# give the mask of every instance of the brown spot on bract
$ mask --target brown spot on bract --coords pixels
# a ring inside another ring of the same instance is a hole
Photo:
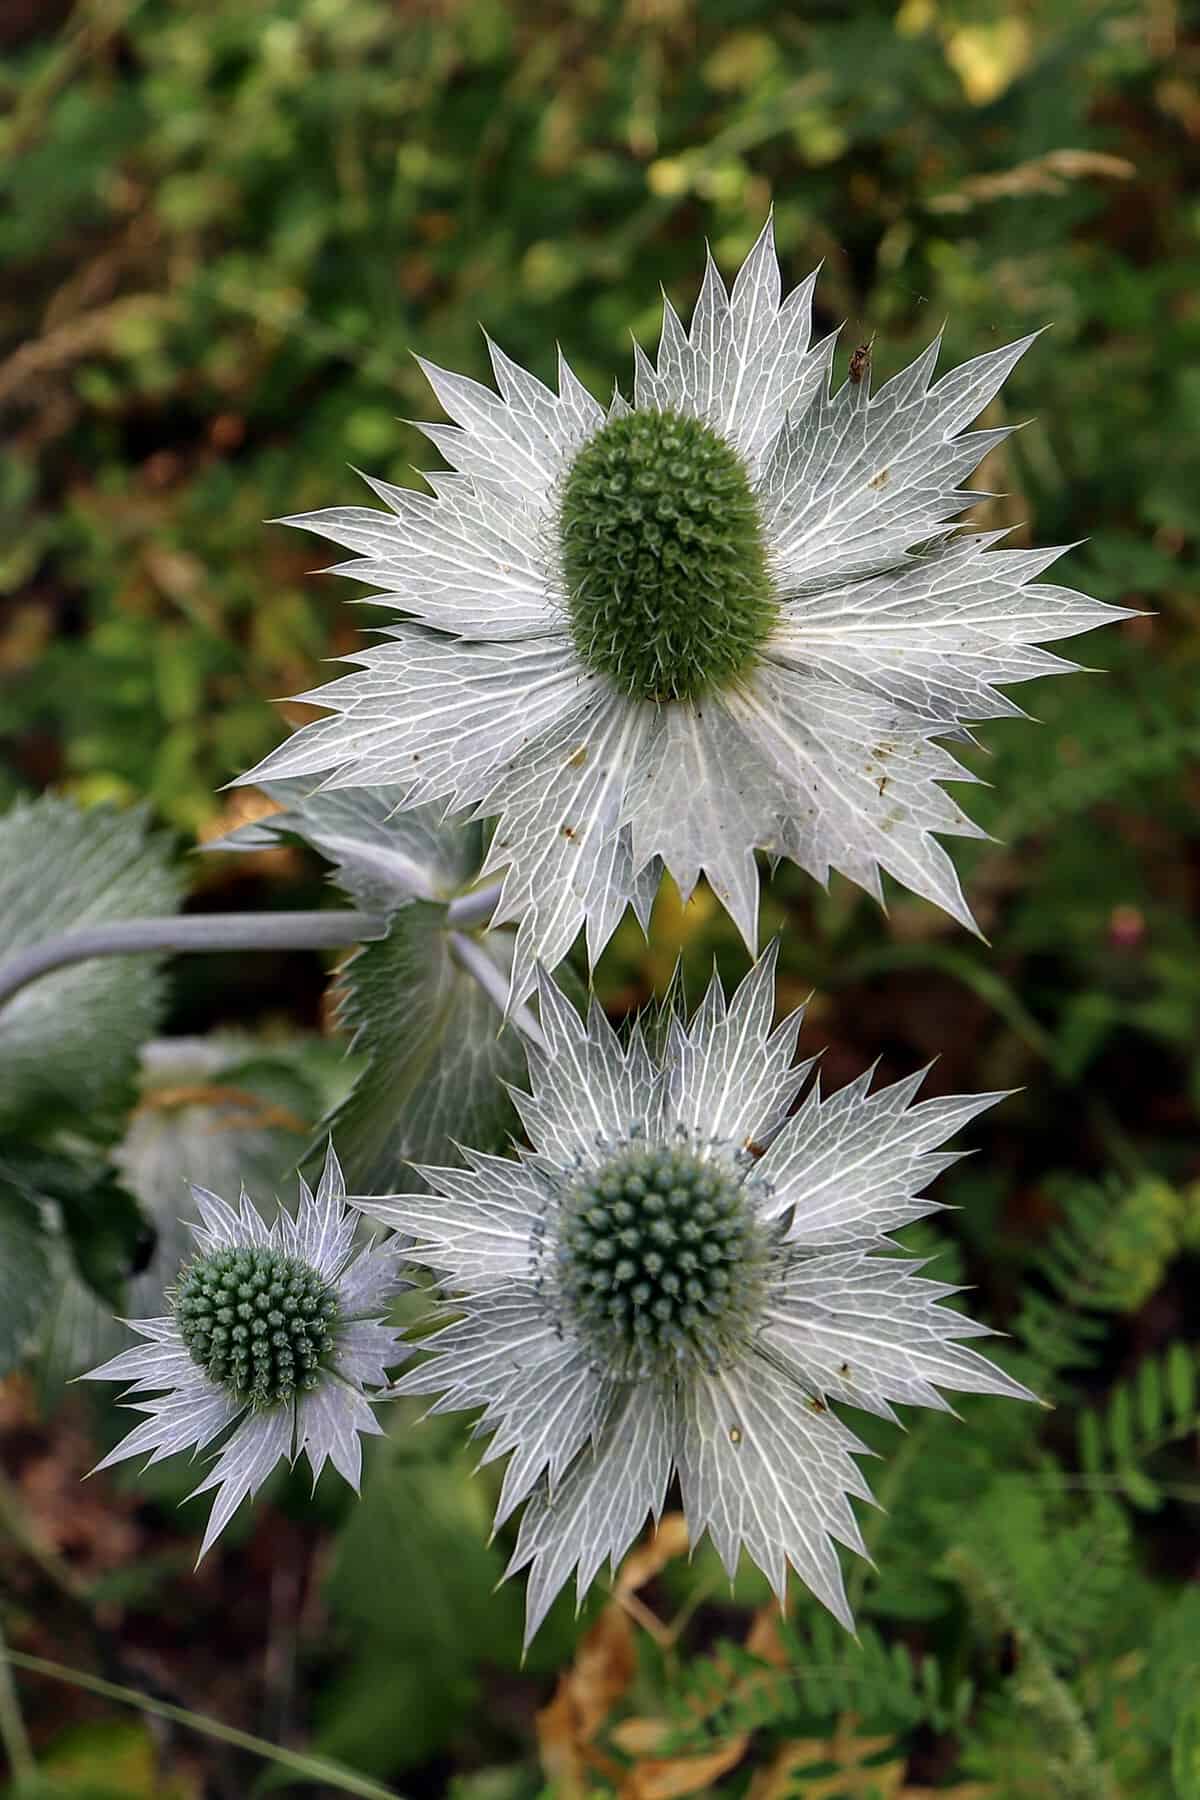
[[[577,768],[581,767],[586,763],[588,756],[588,747],[585,743],[577,749],[568,760],[568,767]]]
[[[868,482],[868,486],[873,489],[879,489],[886,485],[890,477],[890,469],[886,466],[877,472]]]
[[[571,840],[576,839],[576,832],[574,828],[568,824],[563,824],[560,829],[563,836]]]
[[[752,1138],[747,1138],[744,1142],[742,1149],[756,1160],[766,1154],[766,1147]]]
[[[740,1445],[742,1438],[742,1433],[739,1427],[735,1425],[730,1427],[729,1432],[729,1439],[732,1445],[736,1446]]]
[[[890,777],[885,775],[880,777],[877,786],[878,792],[881,798],[883,796],[889,783]]]
[[[827,1409],[826,1404],[818,1397],[814,1395],[809,1395],[806,1402],[810,1409],[818,1413],[824,1413]]]
[[[849,1377],[851,1372],[848,1363],[844,1362],[840,1365],[839,1374],[843,1377]]]

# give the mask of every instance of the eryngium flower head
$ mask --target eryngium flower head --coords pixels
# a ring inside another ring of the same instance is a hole
[[[280,1459],[307,1455],[315,1481],[327,1459],[357,1492],[361,1469],[360,1434],[379,1433],[368,1390],[384,1386],[388,1370],[409,1355],[397,1332],[381,1321],[389,1302],[407,1284],[398,1274],[402,1248],[394,1242],[352,1252],[357,1216],[346,1209],[343,1173],[330,1146],[316,1196],[302,1179],[295,1218],[283,1211],[269,1228],[243,1191],[238,1209],[204,1188],[191,1188],[203,1221],[191,1228],[198,1252],[182,1270],[166,1316],[128,1322],[146,1342],[118,1355],[83,1378],[128,1381],[132,1408],[149,1415],[96,1466],[99,1470],[148,1451],[150,1464],[186,1448],[200,1450],[236,1424],[196,1493],[217,1490],[200,1551],[202,1558],[247,1495],[255,1494]]]
[[[532,1147],[512,1159],[467,1152],[468,1167],[422,1169],[432,1193],[353,1200],[369,1214],[417,1241],[407,1254],[442,1275],[455,1320],[429,1341],[430,1358],[398,1381],[396,1392],[437,1395],[434,1412],[481,1408],[487,1461],[508,1454],[496,1523],[527,1500],[509,1573],[529,1566],[528,1636],[574,1569],[581,1599],[605,1559],[620,1559],[677,1474],[693,1542],[708,1531],[731,1575],[744,1547],[782,1598],[789,1564],[842,1622],[852,1624],[833,1541],[864,1550],[849,1497],[871,1498],[853,1457],[865,1448],[830,1408],[837,1401],[893,1419],[892,1402],[946,1408],[937,1387],[1032,1398],[1028,1391],[961,1342],[988,1329],[938,1303],[955,1290],[917,1275],[921,1263],[896,1256],[886,1234],[934,1209],[918,1192],[955,1158],[937,1147],[1001,1095],[914,1100],[921,1073],[871,1094],[869,1075],[825,1099],[815,1087],[794,1117],[786,1115],[812,1065],[792,1066],[800,1014],[772,1030],[774,952],[767,952],[727,1006],[716,979],[689,1026],[673,1018],[658,1061],[637,1028],[624,1048],[597,1007],[585,1026],[551,981],[540,985],[546,1051],[529,1048],[531,1095],[515,1095]]]
[[[754,949],[759,895],[755,848],[796,861],[823,883],[837,869],[882,900],[881,870],[971,925],[953,863],[931,833],[979,835],[939,783],[970,778],[937,739],[963,737],[967,723],[1020,712],[996,687],[1075,666],[1030,645],[1087,631],[1121,612],[1037,577],[1061,552],[994,549],[1003,532],[966,533],[946,523],[976,497],[960,485],[1007,430],[968,431],[1032,339],[995,349],[934,382],[937,341],[871,397],[868,357],[830,397],[833,337],[810,344],[813,276],[784,299],[769,222],[728,293],[711,259],[688,332],[668,303],[656,364],[637,351],[633,408],[617,395],[606,412],[560,359],[557,394],[490,346],[498,391],[423,363],[438,399],[455,423],[424,428],[454,470],[428,477],[434,496],[372,481],[387,510],[343,507],[292,519],[357,553],[337,569],[375,586],[373,599],[397,611],[380,644],[355,654],[360,670],[307,695],[332,715],[299,731],[246,779],[325,775],[330,786],[394,785],[399,807],[435,800],[499,817],[486,872],[506,872],[496,921],[519,919],[513,990],[528,992],[535,959],[553,967],[586,922],[590,956],[598,957],[628,901],[645,918],[664,864],[687,897],[702,871]]]

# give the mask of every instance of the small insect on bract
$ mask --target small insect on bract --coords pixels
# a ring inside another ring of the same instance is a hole
[[[871,353],[876,334],[873,333],[870,339],[856,347],[851,358],[849,368],[849,381],[855,385],[860,384],[869,373],[871,365]]]

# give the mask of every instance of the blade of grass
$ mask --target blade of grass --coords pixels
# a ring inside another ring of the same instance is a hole
[[[302,1778],[323,1783],[344,1793],[360,1796],[364,1800],[401,1800],[396,1791],[327,1759],[287,1749],[187,1709],[154,1699],[143,1693],[57,1663],[0,1647],[0,1663],[72,1685],[102,1697],[138,1708],[141,1712],[177,1723],[216,1740],[263,1758]]]
[[[1031,1014],[1013,987],[995,969],[985,966],[966,953],[945,946],[928,944],[910,945],[882,945],[853,958],[837,972],[837,986],[896,969],[931,969],[946,973],[961,982],[1003,1019],[1010,1029],[1057,1072],[1063,1073],[1059,1048],[1052,1034]]]
[[[18,1783],[24,1783],[36,1773],[36,1765],[9,1665],[11,1659],[2,1630],[0,1630],[0,1737],[12,1774]]]

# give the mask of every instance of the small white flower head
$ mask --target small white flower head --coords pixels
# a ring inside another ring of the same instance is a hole
[[[833,336],[811,344],[812,276],[784,298],[769,220],[728,293],[711,259],[688,332],[668,303],[656,363],[637,351],[633,404],[598,405],[560,357],[557,394],[489,345],[498,389],[422,364],[452,424],[424,428],[453,471],[428,477],[434,496],[372,481],[387,511],[344,506],[291,520],[357,553],[337,570],[369,583],[394,614],[381,643],[350,658],[360,669],[307,696],[332,714],[302,729],[245,779],[324,776],[329,786],[391,785],[400,808],[431,800],[499,819],[485,872],[505,872],[496,922],[520,920],[512,982],[516,998],[531,988],[535,959],[554,967],[585,923],[590,957],[598,957],[628,902],[645,922],[664,865],[687,897],[702,872],[754,949],[759,887],[755,848],[796,861],[822,883],[837,869],[882,901],[881,870],[972,925],[952,862],[931,833],[980,835],[939,783],[971,778],[936,739],[966,737],[969,723],[1021,711],[996,688],[1075,666],[1031,645],[1087,631],[1122,612],[1037,578],[1061,552],[993,549],[1005,533],[966,533],[947,523],[976,497],[960,485],[1007,429],[968,430],[1032,339],[995,349],[935,381],[937,341],[872,397],[868,357],[855,354],[847,380],[830,396]]]
[[[870,1074],[825,1099],[815,1086],[797,1114],[787,1114],[812,1065],[793,1065],[800,1013],[772,1031],[774,949],[758,961],[728,1007],[716,979],[689,1025],[672,1016],[657,1058],[639,1028],[623,1046],[597,1007],[585,1026],[554,984],[542,977],[540,1010],[548,1048],[529,1050],[531,1095],[514,1095],[533,1148],[510,1159],[466,1151],[468,1167],[422,1169],[431,1193],[352,1200],[371,1216],[416,1240],[408,1255],[440,1275],[455,1320],[421,1346],[433,1354],[398,1382],[396,1392],[438,1395],[432,1411],[483,1408],[478,1430],[492,1435],[483,1461],[508,1455],[496,1524],[527,1500],[509,1573],[529,1567],[527,1635],[531,1636],[574,1569],[580,1600],[607,1558],[616,1564],[650,1515],[658,1517],[676,1472],[693,1543],[707,1530],[731,1576],[743,1547],[783,1598],[789,1564],[842,1622],[852,1624],[834,1541],[864,1551],[849,1497],[871,1498],[853,1457],[866,1449],[829,1408],[837,1401],[894,1419],[893,1402],[947,1408],[938,1387],[1034,1398],[962,1341],[988,1329],[939,1303],[955,1290],[915,1273],[923,1264],[896,1255],[887,1234],[935,1208],[919,1191],[956,1158],[938,1146],[1001,1095],[913,1100],[922,1074],[870,1094]]]
[[[203,1557],[247,1495],[256,1493],[280,1459],[307,1454],[315,1482],[327,1459],[357,1492],[361,1473],[361,1434],[379,1434],[369,1392],[384,1387],[388,1371],[410,1355],[397,1332],[381,1320],[392,1297],[409,1284],[398,1273],[403,1252],[396,1242],[352,1250],[358,1215],[346,1209],[343,1173],[330,1145],[316,1196],[302,1179],[295,1218],[282,1210],[269,1228],[243,1190],[238,1209],[204,1188],[192,1187],[203,1223],[191,1227],[197,1253],[181,1270],[167,1316],[128,1322],[146,1342],[118,1355],[82,1379],[127,1381],[133,1409],[149,1415],[96,1466],[99,1470],[148,1451],[150,1464],[184,1449],[200,1450],[234,1426],[197,1493],[217,1490],[199,1555]]]

